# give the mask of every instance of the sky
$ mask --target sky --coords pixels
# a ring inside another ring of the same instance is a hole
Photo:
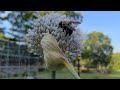
[[[96,31],[101,32],[106,35],[110,38],[111,38],[112,42],[110,43],[112,44],[114,48],[114,52],[120,52],[120,11],[82,11],[82,14],[84,18],[83,19],[82,25],[81,23],[80,27],[83,33],[89,33],[93,31]]]
[[[110,38],[111,38],[112,42],[110,43],[112,44],[114,48],[114,52],[120,52],[120,11],[82,11],[82,14],[84,18],[83,19],[82,25],[81,23],[80,26],[81,30],[83,33],[87,33],[87,34],[93,31],[96,31],[101,32],[106,35]],[[5,22],[4,24],[7,28],[8,30],[10,26],[10,24],[9,23]],[[7,33],[6,36],[8,36]]]

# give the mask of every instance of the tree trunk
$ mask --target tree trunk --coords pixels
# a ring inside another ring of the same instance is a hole
[[[100,64],[98,64],[96,68],[97,75],[98,74],[100,74],[101,69],[100,68]]]

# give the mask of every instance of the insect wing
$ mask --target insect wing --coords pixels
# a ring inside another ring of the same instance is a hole
[[[71,25],[65,25],[65,26],[68,30],[72,30],[75,31],[75,27],[74,29]]]
[[[80,24],[82,23],[78,22],[71,21],[68,23],[73,24]]]

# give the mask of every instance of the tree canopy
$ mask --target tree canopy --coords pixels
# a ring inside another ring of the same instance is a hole
[[[13,36],[16,41],[22,41],[24,40],[23,37],[27,32],[28,29],[32,27],[31,23],[32,23],[31,21],[37,18],[36,17],[35,15],[37,14],[44,15],[51,13],[52,12],[54,11],[10,11],[9,12],[5,18],[3,19],[7,19],[11,25],[11,27],[9,31],[7,32],[8,34]],[[82,17],[81,13],[76,13],[73,11],[55,11],[53,12],[58,12],[58,13],[67,15],[67,16],[75,18],[81,20],[82,20],[83,17]],[[3,13],[2,11],[1,13]],[[80,18],[81,16],[81,19]]]
[[[115,53],[112,55],[112,59],[109,65],[109,67],[113,69],[114,70],[120,70],[120,53]]]
[[[102,65],[106,65],[104,66],[108,65],[109,61],[110,62],[113,49],[112,45],[111,44],[111,39],[107,36],[100,32],[91,32],[93,33],[89,33],[86,40],[84,42],[84,49],[82,53],[82,58],[89,58],[89,59],[94,61],[92,63],[95,65],[101,64]]]

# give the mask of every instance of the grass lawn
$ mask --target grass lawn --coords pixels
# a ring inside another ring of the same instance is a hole
[[[103,74],[89,73],[81,73],[81,75],[80,75],[82,79],[120,79],[120,72],[114,72],[111,74]],[[56,78],[59,79],[74,79],[74,78],[71,74],[67,69],[64,69],[58,72],[57,73]],[[47,70],[44,71],[39,73],[37,77],[40,79],[51,79],[51,72]]]
[[[82,79],[120,79],[120,71],[116,72],[114,72],[111,74],[96,74],[95,71],[92,73],[81,73],[80,76]],[[70,72],[66,69],[66,68],[62,70],[57,72],[56,75],[56,79],[74,79],[74,78]],[[38,73],[37,75],[37,79],[51,79],[51,72],[47,70],[45,70],[43,71]],[[23,77],[19,76],[18,77],[14,77],[6,78],[7,79],[25,79]]]

